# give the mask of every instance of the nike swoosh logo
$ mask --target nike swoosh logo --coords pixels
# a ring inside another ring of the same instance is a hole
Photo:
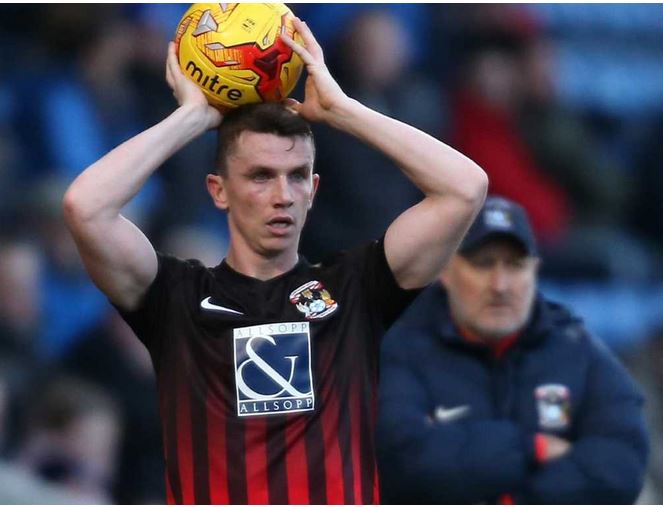
[[[240,315],[244,315],[243,313],[233,309],[211,303],[211,297],[207,297],[201,301],[200,305],[202,309],[207,310],[216,311]]]
[[[446,408],[442,406],[438,406],[435,411],[434,417],[437,422],[445,423],[454,421],[463,417],[469,412],[470,408],[468,405],[461,406],[450,408]]]

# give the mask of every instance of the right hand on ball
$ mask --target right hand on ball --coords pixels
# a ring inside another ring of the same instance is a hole
[[[188,107],[201,112],[204,124],[206,130],[215,128],[219,126],[222,120],[222,114],[215,108],[209,104],[204,94],[197,85],[184,74],[179,65],[176,50],[175,43],[171,41],[168,47],[168,55],[166,65],[166,79],[180,107]]]

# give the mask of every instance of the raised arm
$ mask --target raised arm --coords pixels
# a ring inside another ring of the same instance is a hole
[[[295,18],[295,26],[307,46],[302,47],[286,36],[286,42],[301,56],[307,67],[306,97],[302,104],[290,99],[290,106],[311,121],[322,121],[356,137],[382,152],[393,160],[405,174],[425,195],[424,200],[406,211],[393,222],[386,233],[385,248],[387,259],[399,285],[404,288],[422,287],[434,280],[453,253],[478,212],[485,198],[488,182],[486,174],[474,162],[440,141],[413,127],[374,111],[346,96],[330,74],[324,62],[323,52],[305,23]]]
[[[222,115],[215,109],[209,106],[203,94],[180,70],[173,43],[170,44],[166,70],[166,78],[181,106],[164,120],[122,144],[93,164],[77,177],[66,192],[63,201],[65,220],[74,238],[85,266],[94,283],[117,305],[127,310],[135,308],[156,276],[157,270],[157,258],[153,247],[141,231],[120,213],[121,209],[136,195],[150,175],[173,154],[208,129],[218,126]]]

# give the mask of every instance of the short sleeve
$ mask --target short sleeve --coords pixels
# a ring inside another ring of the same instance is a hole
[[[114,305],[122,317],[148,349],[153,358],[158,357],[161,344],[161,338],[164,334],[163,330],[169,321],[169,317],[174,303],[173,297],[186,281],[187,262],[157,251],[158,267],[157,275],[137,308],[131,311],[126,311]]]
[[[371,312],[379,324],[386,330],[398,319],[403,312],[421,292],[422,289],[405,290],[399,286],[387,261],[384,246],[384,236],[361,248],[351,256],[355,256],[354,261],[359,269],[359,274],[364,291],[370,303]]]

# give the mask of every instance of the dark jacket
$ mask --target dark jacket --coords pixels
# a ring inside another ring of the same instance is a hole
[[[517,503],[633,503],[642,487],[648,452],[648,440],[642,411],[643,399],[631,377],[604,345],[589,335],[581,320],[559,305],[538,296],[531,320],[514,345],[499,359],[485,346],[471,344],[460,337],[449,317],[446,297],[439,285],[426,290],[384,340],[382,356],[378,442],[383,503],[495,503],[506,493]],[[535,455],[534,436],[539,432],[553,434],[572,442],[572,451],[556,461],[538,465]]]

